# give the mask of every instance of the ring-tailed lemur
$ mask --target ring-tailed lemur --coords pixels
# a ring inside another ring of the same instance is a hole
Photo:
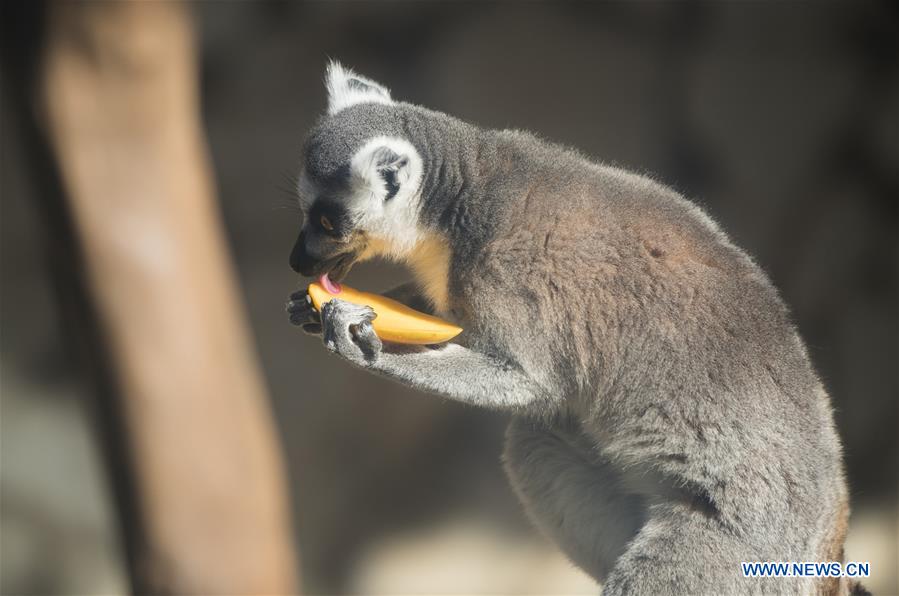
[[[459,323],[465,330],[456,343],[422,348],[383,345],[370,327],[373,311],[336,299],[324,305],[320,318],[308,306],[303,291],[290,296],[290,321],[322,336],[326,348],[359,367],[419,389],[478,406],[514,413],[503,456],[510,480],[534,522],[580,567],[604,584],[604,594],[844,593],[849,587],[843,579],[744,579],[741,561],[841,561],[849,507],[840,448],[829,401],[783,303],[766,275],[695,205],[651,179],[592,162],[576,152],[516,131],[484,130],[441,113],[393,100],[386,88],[332,62],[327,71],[328,110],[306,139],[298,195],[306,219],[289,261],[304,276],[325,274],[339,282],[354,263],[377,255],[402,260],[413,270],[415,283],[398,288],[392,296]]]

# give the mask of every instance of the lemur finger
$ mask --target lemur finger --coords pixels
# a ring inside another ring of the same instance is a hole
[[[339,321],[343,326],[348,328],[351,325],[357,325],[363,323],[370,323],[375,317],[375,312],[371,307],[363,305],[359,305],[335,298],[322,305],[322,319],[325,320]]]
[[[318,336],[322,335],[322,330],[323,328],[321,323],[306,323],[301,325],[301,328],[304,333],[309,335]]]
[[[291,324],[300,326],[306,323],[315,322],[309,314],[305,312],[288,310],[289,320]]]
[[[350,357],[350,353],[355,347],[350,336],[349,329],[352,320],[346,320],[352,311],[345,306],[353,306],[339,299],[333,299],[321,305],[322,336],[325,347],[329,350]]]
[[[298,314],[305,313],[314,312],[314,309],[304,300],[297,300],[291,299],[286,303],[285,308],[286,312],[293,314]]]
[[[320,323],[320,315],[313,307],[307,294],[300,292],[291,293],[290,299],[286,305],[286,310],[289,315],[289,320],[291,324],[302,326],[307,323]]]
[[[350,331],[354,337],[356,343],[362,351],[364,358],[368,361],[374,361],[380,353],[383,346],[382,342],[375,332],[370,322],[364,322],[359,324],[350,326]]]

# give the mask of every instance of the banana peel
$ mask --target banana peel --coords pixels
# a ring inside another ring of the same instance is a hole
[[[331,281],[325,275],[318,281],[311,283],[308,287],[307,292],[314,308],[320,313],[323,304],[334,298],[340,299],[354,304],[370,306],[377,314],[371,325],[380,339],[396,343],[424,345],[443,343],[455,337],[462,332],[462,328],[439,318],[415,310],[387,297],[354,289]]]

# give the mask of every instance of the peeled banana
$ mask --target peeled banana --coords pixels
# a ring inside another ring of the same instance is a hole
[[[308,286],[307,292],[314,308],[320,312],[323,304],[334,298],[340,299],[354,304],[370,306],[377,314],[371,324],[376,334],[383,340],[397,343],[422,345],[442,343],[456,337],[463,329],[439,318],[417,311],[389,298],[375,294],[359,291],[341,284],[337,284],[322,276],[319,281],[314,282]]]

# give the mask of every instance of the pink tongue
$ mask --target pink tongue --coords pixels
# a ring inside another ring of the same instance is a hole
[[[331,281],[327,273],[320,276],[319,281],[321,284],[329,294],[334,295],[341,293],[341,287],[338,283]]]

